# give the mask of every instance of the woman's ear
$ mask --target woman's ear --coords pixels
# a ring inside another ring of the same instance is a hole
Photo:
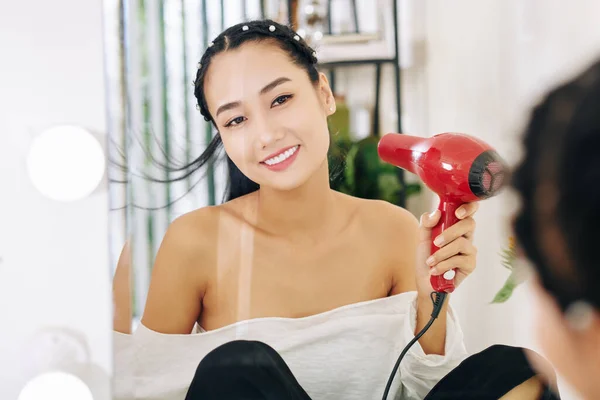
[[[326,75],[320,71],[319,76],[319,85],[318,89],[321,102],[325,110],[326,115],[332,115],[336,110],[335,98]]]

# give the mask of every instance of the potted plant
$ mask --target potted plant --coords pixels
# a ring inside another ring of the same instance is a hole
[[[403,206],[402,200],[421,192],[421,185],[417,183],[404,183],[400,181],[400,172],[398,168],[381,160],[377,151],[379,139],[373,132],[367,137],[357,141],[351,139],[349,124],[349,111],[340,95],[336,112],[329,120],[330,131],[334,133],[332,137],[332,143],[329,154],[329,162],[331,174],[331,187],[336,190],[359,198],[384,200],[396,205]]]

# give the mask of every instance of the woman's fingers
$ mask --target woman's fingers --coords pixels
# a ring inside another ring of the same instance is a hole
[[[441,214],[439,210],[437,210],[431,213],[426,213],[421,216],[419,230],[419,240],[422,242],[429,242],[431,239],[431,232],[432,228],[436,226],[440,220]]]
[[[471,202],[473,203],[468,203],[464,204],[457,209],[456,212],[456,217],[460,219],[464,219],[468,217],[472,217],[477,211],[479,208],[479,202]]]
[[[475,267],[475,258],[471,256],[466,256],[458,255],[439,263],[429,271],[431,275],[442,275],[446,272],[452,269],[456,269],[457,274],[461,273],[465,276],[467,276],[474,271]]]
[[[440,248],[463,236],[470,240],[472,237],[476,227],[475,220],[471,217],[462,220],[449,227],[436,238],[434,238],[434,244],[439,248]]]
[[[477,249],[467,238],[463,237],[459,237],[447,245],[441,248],[428,258],[426,262],[428,266],[432,267],[441,262],[449,259],[457,255],[475,256],[477,253]]]

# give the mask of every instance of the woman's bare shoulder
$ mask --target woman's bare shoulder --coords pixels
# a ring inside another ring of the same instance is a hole
[[[231,205],[221,205],[201,208],[184,214],[176,218],[169,226],[156,256],[142,322],[147,327],[158,332],[165,333],[182,334],[189,333],[202,313],[203,298],[209,283],[213,279],[217,256],[218,240],[224,236],[219,234],[223,219],[231,213]]]
[[[382,238],[388,238],[408,235],[412,237],[416,234],[419,224],[417,219],[411,212],[406,209],[383,200],[357,199],[358,204],[357,211],[362,223],[369,228],[372,233]]]
[[[406,209],[382,200],[361,200],[361,204],[358,213],[361,227],[370,240],[377,248],[381,255],[388,255],[392,263],[396,264],[400,262],[403,254],[412,253],[418,244],[418,233],[419,223],[417,219],[411,212]]]
[[[199,208],[184,214],[176,218],[170,225],[166,234],[176,239],[180,246],[186,247],[190,246],[191,249],[201,250],[212,249],[219,237],[218,232],[225,226],[229,225],[233,221],[243,219],[243,211],[249,199],[246,195],[242,197],[222,204]]]
[[[364,229],[369,240],[382,263],[382,267],[391,278],[392,289],[399,293],[414,290],[415,279],[414,274],[417,249],[419,241],[419,222],[413,214],[405,209],[385,201],[375,200],[366,200],[361,212]]]

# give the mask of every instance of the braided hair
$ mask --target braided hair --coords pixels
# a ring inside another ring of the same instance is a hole
[[[306,71],[312,83],[316,85],[319,81],[316,53],[300,36],[289,27],[268,19],[266,20],[257,20],[238,24],[230,27],[221,33],[209,46],[198,64],[198,68],[194,84],[194,94],[197,100],[197,107],[206,121],[211,123],[216,127],[214,119],[210,114],[206,101],[204,89],[204,83],[205,77],[214,56],[220,53],[238,48],[245,43],[269,41],[287,53],[291,61]],[[258,190],[259,186],[240,171],[229,157],[225,154],[228,170],[228,179],[225,197],[226,201],[234,199]],[[222,148],[222,141],[218,132],[213,138],[203,153],[196,159],[190,163],[188,167],[192,172],[201,168]]]
[[[521,209],[515,220],[514,227],[518,242],[537,270],[542,285],[557,301],[563,311],[577,301],[585,301],[600,311],[600,267],[597,260],[597,233],[600,216],[600,160],[598,154],[600,144],[600,60],[574,79],[561,85],[550,92],[532,112],[524,137],[524,157],[512,176],[512,184],[521,199]],[[557,255],[551,256],[545,251],[541,232],[547,233],[552,231],[558,242],[551,244]]]

